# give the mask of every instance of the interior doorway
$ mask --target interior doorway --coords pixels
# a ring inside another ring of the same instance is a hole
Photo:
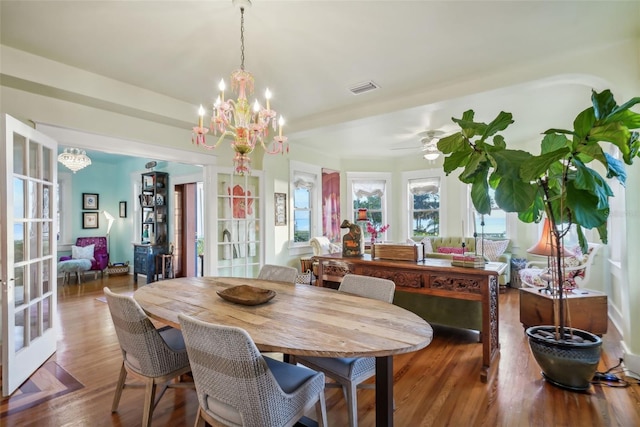
[[[202,254],[203,243],[202,204],[203,184],[199,182],[174,185],[174,222],[175,226],[174,233],[175,242],[174,251],[174,277],[188,277],[201,276],[203,271]]]

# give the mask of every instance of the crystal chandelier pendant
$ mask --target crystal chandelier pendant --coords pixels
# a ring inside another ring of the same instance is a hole
[[[91,165],[91,160],[86,154],[85,150],[74,148],[65,148],[63,152],[58,157],[58,161],[64,165],[64,166],[73,171],[74,174],[79,170]]]

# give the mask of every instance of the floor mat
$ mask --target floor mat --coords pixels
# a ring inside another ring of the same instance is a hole
[[[9,397],[3,398],[0,404],[0,418],[31,408],[41,403],[83,388],[84,386],[65,370],[54,361],[49,361],[43,365]]]

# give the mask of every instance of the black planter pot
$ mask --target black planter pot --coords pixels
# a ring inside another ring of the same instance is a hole
[[[592,379],[597,369],[601,354],[602,341],[600,337],[584,330],[565,328],[565,334],[569,337],[571,333],[584,341],[582,342],[565,341],[561,342],[543,335],[555,332],[555,326],[536,326],[527,328],[526,333],[532,353],[540,367],[545,380],[556,386],[577,391],[583,391],[589,388]]]

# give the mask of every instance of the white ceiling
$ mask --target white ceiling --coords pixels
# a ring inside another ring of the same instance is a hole
[[[522,82],[513,87],[514,75],[533,64],[589,47],[603,46],[640,36],[640,3],[633,1],[288,1],[257,0],[245,13],[245,66],[256,77],[256,92],[262,95],[267,83],[273,93],[272,106],[285,116],[290,142],[352,157],[369,155],[386,156],[406,156],[412,152],[395,148],[419,146],[418,132],[428,129],[452,130],[450,118],[469,108],[477,109],[477,117],[488,122],[501,110],[512,112],[518,125],[508,136],[515,140],[528,138],[550,127],[568,127],[575,112],[589,105],[589,89],[595,82],[566,76],[550,76],[544,81]],[[212,103],[219,78],[225,78],[240,65],[240,11],[228,0],[184,1],[0,1],[0,43],[194,104],[194,122],[197,105]],[[491,83],[492,90],[480,94],[471,82],[490,76],[504,76],[506,89]],[[347,88],[372,79],[381,88],[355,97]]]

